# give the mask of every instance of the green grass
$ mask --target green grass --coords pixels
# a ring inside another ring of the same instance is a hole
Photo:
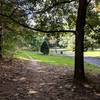
[[[100,59],[100,51],[88,51],[83,54],[87,57],[99,57]]]
[[[100,73],[100,68],[97,68],[96,66],[85,63],[85,69],[90,72],[92,73],[97,72],[95,73]],[[91,57],[100,58],[100,50],[98,51],[90,51],[84,52],[84,56],[87,57]]]
[[[30,60],[38,60],[36,61],[40,62],[53,65],[58,65],[62,67],[62,66],[74,68],[74,59],[73,59],[69,57],[62,56],[48,55],[44,55],[32,52],[28,51],[18,51],[17,53],[16,51],[15,58],[25,59]],[[97,67],[93,65],[86,63],[85,64],[85,69],[87,72],[94,73],[100,73],[100,68]]]
[[[28,51],[18,51],[15,55],[15,57],[23,59],[33,60],[32,59],[39,61],[37,62],[41,62],[49,64],[58,65],[69,66],[73,66],[74,64],[74,60],[73,62],[72,58],[68,57],[58,56],[48,55],[44,55],[36,53],[35,53]]]

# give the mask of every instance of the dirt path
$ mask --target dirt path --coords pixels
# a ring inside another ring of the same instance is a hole
[[[12,62],[6,61],[4,61],[0,62],[0,100],[100,100],[100,80],[99,82],[100,78],[98,75],[97,79],[94,77],[92,77],[92,80],[95,80],[94,83],[89,84],[85,84],[83,88],[83,86],[79,87],[72,87],[73,81],[73,70],[71,69],[66,68],[62,67],[59,67],[48,65],[38,63],[35,61],[20,61],[16,60]]]

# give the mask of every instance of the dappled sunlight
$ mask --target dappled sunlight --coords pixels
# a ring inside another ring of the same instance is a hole
[[[16,82],[18,81],[22,81],[22,82],[26,81],[26,77],[20,77],[22,78],[17,77],[12,80]]]
[[[44,62],[53,63],[57,61],[53,61],[43,60],[45,61],[39,60],[39,62]]]
[[[20,51],[18,52],[22,54],[20,56],[17,51],[17,53],[16,53],[14,57],[17,58],[25,60],[33,60],[32,56],[28,54],[28,53],[23,51],[23,52]]]
[[[24,77],[22,77],[18,80],[21,81],[25,81],[27,79]]]
[[[34,89],[29,89],[28,94],[31,95],[38,94],[38,91],[32,90]]]
[[[68,64],[65,64],[66,67]]]
[[[40,86],[51,85],[55,85],[57,83],[52,82],[48,82],[50,83],[40,83]]]
[[[36,72],[40,73],[45,73],[47,71],[40,70]]]
[[[16,57],[16,58],[24,60],[30,60],[30,59],[23,57]]]
[[[31,61],[37,63],[35,62],[39,62],[50,63],[56,63],[56,61],[53,61],[49,60],[51,61],[45,60],[37,60],[33,58],[34,60]],[[38,57],[38,59],[39,59],[39,58]]]

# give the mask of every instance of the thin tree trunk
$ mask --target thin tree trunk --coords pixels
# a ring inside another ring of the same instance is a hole
[[[75,42],[75,66],[74,79],[76,80],[80,80],[80,81],[85,79],[84,66],[84,57],[83,53],[84,49],[84,28],[85,24],[86,12],[87,4],[87,0],[79,0],[79,5],[77,18],[76,27]]]

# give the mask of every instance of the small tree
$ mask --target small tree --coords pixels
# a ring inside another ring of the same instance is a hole
[[[44,55],[48,55],[49,53],[49,46],[47,41],[45,39],[41,46],[40,50]]]

